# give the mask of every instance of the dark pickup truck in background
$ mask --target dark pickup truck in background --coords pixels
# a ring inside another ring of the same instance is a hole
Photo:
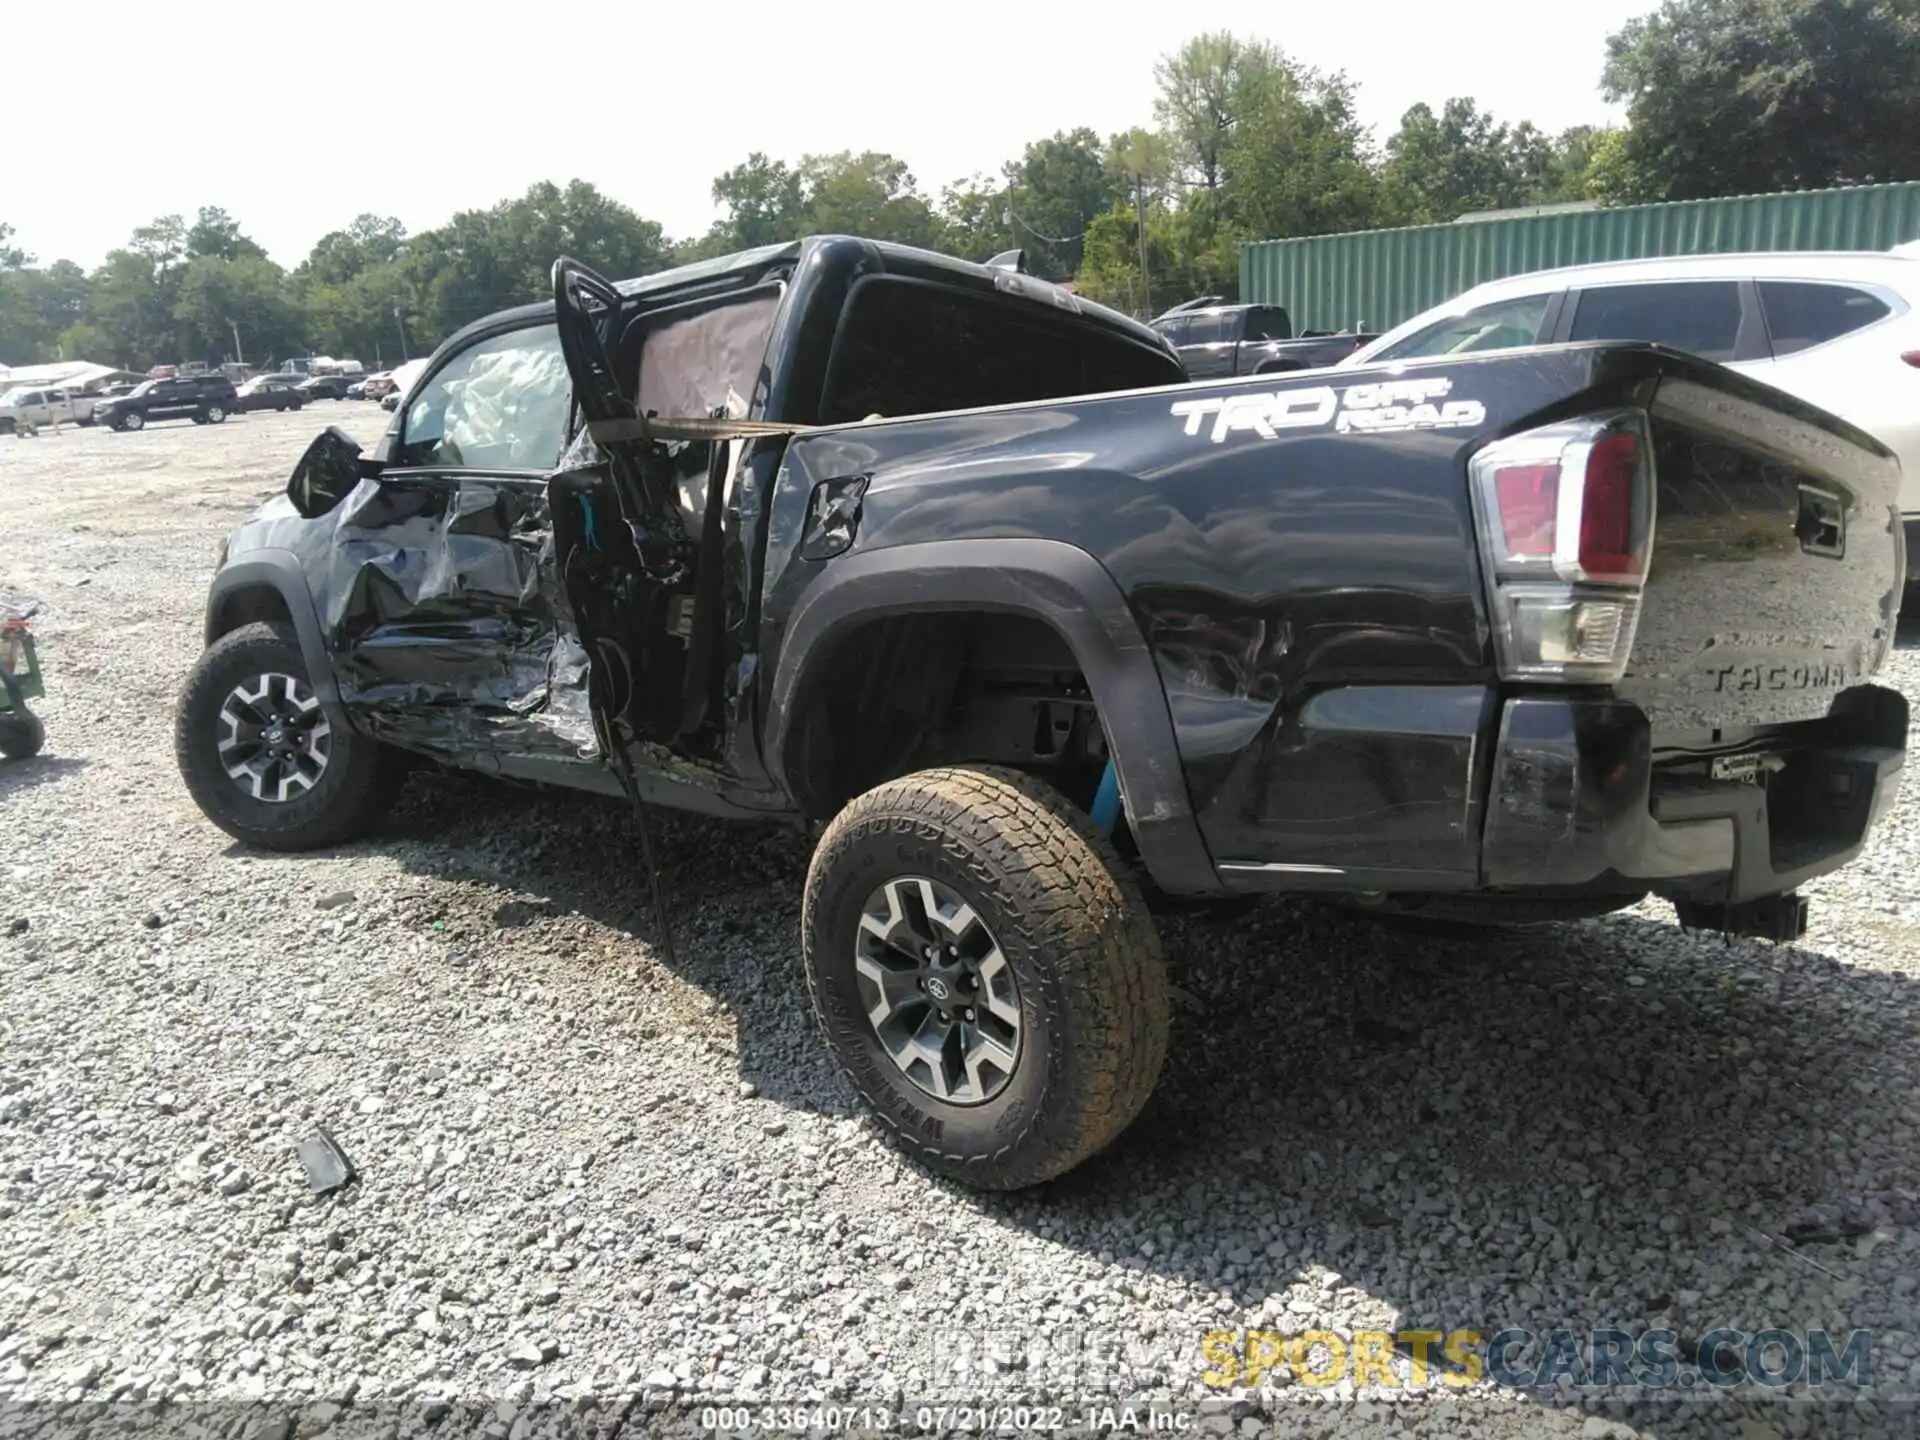
[[[553,300],[478,321],[439,347],[372,456],[331,430],[223,552],[175,732],[179,765],[202,811],[242,841],[288,850],[336,844],[375,822],[405,757],[627,798],[643,823],[650,804],[820,826],[800,926],[808,995],[831,1050],[888,1135],[927,1165],[977,1185],[1012,1188],[1058,1176],[1118,1136],[1153,1090],[1168,1046],[1169,986],[1143,890],[1194,898],[1312,890],[1386,908],[1447,907],[1488,918],[1599,915],[1659,894],[1691,925],[1792,940],[1808,923],[1796,887],[1851,860],[1897,792],[1908,722],[1904,697],[1870,682],[1890,647],[1905,567],[1893,456],[1863,431],[1721,366],[1647,344],[1597,343],[1191,384],[1162,334],[1020,273],[847,237],[814,237],[618,284],[560,262]]]
[[[1296,338],[1288,311],[1278,306],[1224,303],[1217,297],[1204,297],[1173,308],[1150,322],[1175,348],[1189,376],[1195,380],[1320,368],[1336,364],[1376,337],[1366,333],[1307,332]]]

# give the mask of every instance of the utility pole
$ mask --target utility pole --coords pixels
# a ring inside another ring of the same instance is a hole
[[[1150,318],[1153,311],[1150,280],[1145,219],[1144,190],[1144,175],[1135,174],[1136,197],[1136,211],[1138,223],[1140,266],[1145,294],[1146,316]]]
[[[396,301],[393,307],[393,314],[397,324],[404,363],[410,359],[408,352],[404,320],[400,304]]]
[[[229,317],[229,324],[231,328],[235,347],[234,363],[245,364],[243,355],[240,331],[236,321]]]

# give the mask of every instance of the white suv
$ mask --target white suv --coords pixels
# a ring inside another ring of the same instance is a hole
[[[1897,454],[1903,469],[1901,507],[1910,550],[1920,541],[1920,258],[1872,252],[1778,252],[1654,258],[1543,271],[1489,282],[1390,330],[1340,363],[1340,367],[1566,341],[1620,339],[1658,342],[1721,362],[1819,406],[1873,434]]]

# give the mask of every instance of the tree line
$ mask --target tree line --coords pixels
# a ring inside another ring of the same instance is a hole
[[[818,232],[843,232],[940,249],[973,259],[1024,247],[1032,269],[1141,316],[1197,294],[1233,294],[1245,241],[1449,221],[1469,212],[1569,201],[1622,204],[1920,178],[1920,7],[1908,0],[1670,0],[1610,37],[1600,86],[1627,111],[1623,125],[1549,133],[1492,115],[1468,95],[1411,107],[1382,144],[1357,119],[1354,81],[1297,63],[1275,44],[1222,32],[1198,36],[1156,63],[1152,123],[1109,137],[1083,127],[1036,139],[1001,167],[928,192],[902,158],[879,151],[802,156],[796,163],[754,152],[711,184],[720,217],[703,236],[671,240],[659,225],[583,181],[547,183],[411,236],[396,218],[367,214],[324,236],[291,271],[274,263],[231,215],[216,207],[143,225],[91,272],[63,259],[42,265],[10,243],[12,229],[0,220],[0,358],[12,363],[83,357],[140,369],[175,359],[260,360],[321,352],[392,364],[484,314],[543,295],[551,259],[564,252],[618,277]]]

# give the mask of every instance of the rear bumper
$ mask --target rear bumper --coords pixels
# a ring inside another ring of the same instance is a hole
[[[1697,766],[1654,762],[1650,729],[1642,713],[1624,701],[1527,698],[1510,701],[1503,710],[1492,767],[1482,853],[1483,884],[1493,890],[1653,891],[1666,897],[1733,904],[1788,891],[1853,859],[1897,795],[1904,759],[1908,704],[1897,691],[1862,685],[1842,694],[1829,717],[1770,750],[1779,767],[1761,782],[1713,779]]]
[[[1224,889],[1237,892],[1328,891],[1533,898],[1638,896],[1649,891],[1677,901],[1726,906],[1784,893],[1853,859],[1897,795],[1904,764],[1908,706],[1899,692],[1864,684],[1840,693],[1826,718],[1780,727],[1746,748],[1720,747],[1725,756],[1751,754],[1765,759],[1754,779],[1715,779],[1707,759],[1655,747],[1647,715],[1631,703],[1613,698],[1546,695],[1503,698],[1479,687],[1352,687],[1321,717],[1310,704],[1291,720],[1289,749],[1268,765],[1278,773],[1296,750],[1305,760],[1288,782],[1237,794],[1269,826],[1216,866]]]

